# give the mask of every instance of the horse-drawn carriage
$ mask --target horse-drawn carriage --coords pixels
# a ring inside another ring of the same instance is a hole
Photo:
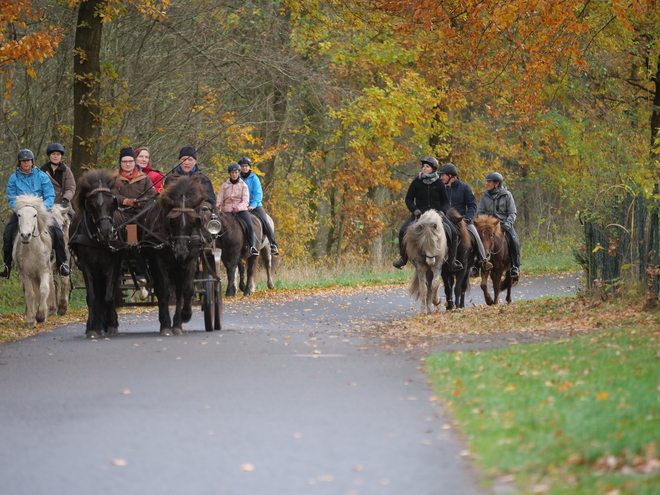
[[[89,314],[86,327],[86,336],[91,337],[118,333],[117,306],[159,305],[160,332],[164,335],[182,334],[182,324],[191,320],[193,302],[199,302],[204,313],[205,330],[221,330],[223,309],[220,273],[221,251],[215,242],[220,230],[220,224],[212,210],[204,206],[204,192],[197,182],[183,177],[138,212],[132,211],[122,214],[112,191],[114,177],[105,170],[94,170],[86,173],[79,182],[77,195],[74,199],[76,214],[71,227],[70,247],[84,278]],[[143,302],[135,302],[129,295],[141,292],[146,293]],[[170,301],[176,306],[172,319],[169,310]]]

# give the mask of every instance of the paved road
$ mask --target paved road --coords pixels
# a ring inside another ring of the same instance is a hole
[[[155,311],[120,315],[120,335],[110,339],[86,340],[80,323],[0,347],[0,469],[4,495],[118,495],[181,494],[296,495],[300,494],[395,495],[413,494],[474,495],[492,493],[480,488],[477,474],[462,453],[465,448],[445,413],[429,398],[433,395],[420,369],[420,360],[404,353],[385,354],[363,331],[369,324],[417,312],[417,305],[409,299],[404,288],[368,289],[326,296],[301,296],[294,299],[237,299],[225,308],[224,331],[206,333],[198,310],[182,336],[163,338],[157,332]],[[517,297],[528,298],[576,291],[575,278],[556,277],[524,280]],[[473,291],[474,303],[479,303],[478,291]]]

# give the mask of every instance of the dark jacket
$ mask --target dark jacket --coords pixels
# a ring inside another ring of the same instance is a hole
[[[138,172],[137,176],[132,179],[125,178],[118,170],[115,174],[117,178],[115,184],[113,192],[121,206],[125,198],[132,199],[140,198],[139,200],[142,205],[155,195],[152,181],[147,175],[142,172]]]
[[[74,176],[71,170],[63,163],[59,164],[56,171],[53,171],[52,164],[50,161],[41,167],[41,170],[46,173],[49,177],[53,186],[56,195],[55,199],[55,203],[59,204],[64,199],[71,201],[76,189],[76,185]]]
[[[487,190],[483,192],[478,209],[478,213],[487,215],[494,216],[500,219],[502,228],[505,230],[512,228],[517,216],[517,210],[513,196],[503,185],[491,192]]]
[[[449,198],[449,206],[454,208],[464,217],[470,222],[473,218],[477,209],[476,199],[469,185],[460,181],[457,177],[452,184],[446,187]]]
[[[445,186],[439,178],[427,185],[419,176],[412,181],[405,199],[406,207],[413,213],[418,209],[422,212],[432,209],[446,213],[449,208],[449,200]]]
[[[207,176],[200,171],[197,165],[195,165],[189,174],[184,173],[180,166],[176,167],[173,172],[169,175],[165,181],[165,187],[177,181],[179,178],[187,176],[199,181],[205,189],[208,200],[207,205],[208,207],[213,210],[216,204],[216,196],[212,182]]]

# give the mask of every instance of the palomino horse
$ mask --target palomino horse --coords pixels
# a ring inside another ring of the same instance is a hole
[[[115,178],[109,171],[97,169],[86,172],[78,182],[76,195],[72,198],[76,213],[71,225],[72,234],[69,244],[84,278],[88,311],[88,317],[86,325],[86,336],[94,339],[104,334],[116,334],[118,330],[118,320],[115,299],[116,289],[120,274],[123,252],[119,247],[117,227],[119,220],[115,215],[118,208],[118,201],[112,192]]]
[[[217,215],[221,225],[220,234],[216,241],[222,250],[221,258],[227,272],[227,282],[226,297],[232,297],[236,295],[235,278],[236,270],[242,271],[242,259],[247,260],[247,281],[241,288],[245,297],[249,296],[255,289],[255,276],[257,257],[250,255],[249,245],[245,237],[244,231],[237,217],[230,213],[222,212]],[[257,239],[257,248],[262,259],[266,270],[269,290],[275,287],[272,276],[272,261],[269,241],[263,230],[260,220],[256,216],[251,215],[255,235]]]
[[[33,326],[46,320],[50,300],[54,292],[53,279],[54,260],[51,256],[53,242],[48,230],[53,221],[53,216],[46,208],[41,197],[30,195],[20,195],[15,198],[15,210],[18,217],[18,234],[14,240],[13,255],[19,274],[26,305],[25,318],[26,325]],[[39,305],[35,314],[35,304]]]
[[[155,204],[137,221],[140,228],[140,252],[146,259],[159,307],[160,332],[164,335],[182,335],[182,324],[190,321],[192,314],[192,302],[194,295],[194,282],[200,251],[209,242],[200,211],[206,198],[206,194],[201,184],[193,179],[183,177],[164,188]],[[176,304],[173,320],[170,317],[169,306],[170,298],[170,284],[175,288]]]
[[[53,263],[53,275],[54,289],[49,310],[49,315],[57,314],[61,316],[65,315],[68,310],[68,302],[71,278],[68,276],[65,277],[60,275],[56,265]],[[66,253],[69,260],[70,258],[70,251],[68,246],[71,217],[73,210],[70,206],[64,207],[57,204],[50,209],[54,218],[60,226],[63,233]]]
[[[511,290],[514,284],[510,274],[511,262],[508,237],[502,229],[498,218],[486,215],[480,215],[474,218],[474,224],[478,232],[486,251],[493,266],[491,270],[487,272],[482,270],[482,274],[481,287],[483,291],[486,302],[489,305],[498,304],[499,295],[502,290],[507,290],[506,300],[509,304],[511,301]],[[488,289],[488,281],[489,275],[492,281],[494,296],[492,299]],[[506,278],[501,282],[502,273]]]
[[[438,291],[441,279],[441,270],[448,253],[446,236],[443,223],[443,214],[433,210],[429,210],[421,215],[407,230],[404,236],[404,241],[408,257],[413,263],[415,267],[415,273],[409,285],[409,294],[416,300],[421,300],[421,314],[431,313],[431,305],[440,305]]]
[[[458,232],[458,240],[459,244],[457,252],[457,259],[463,264],[463,269],[456,272],[450,270],[449,264],[444,264],[442,270],[442,275],[447,303],[446,309],[451,310],[457,308],[464,308],[465,304],[465,296],[469,288],[469,274],[474,262],[474,254],[472,249],[471,238],[463,217],[456,209],[452,208],[447,213],[447,217],[455,226]]]

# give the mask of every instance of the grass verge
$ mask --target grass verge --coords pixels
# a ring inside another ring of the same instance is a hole
[[[581,328],[599,332],[530,345],[509,347],[492,351],[436,354],[426,358],[426,370],[438,397],[449,407],[466,438],[473,457],[484,473],[493,481],[514,479],[522,493],[571,494],[651,495],[659,493],[660,481],[660,373],[657,366],[660,353],[660,317],[618,303],[594,303],[574,297],[552,300],[524,302],[506,307],[502,315],[494,309],[494,328],[504,331],[507,327],[530,324],[532,328],[558,327],[564,321],[570,326],[582,320]],[[442,332],[456,332],[469,327],[462,321],[452,327],[442,326]],[[448,320],[472,318],[451,315]]]

